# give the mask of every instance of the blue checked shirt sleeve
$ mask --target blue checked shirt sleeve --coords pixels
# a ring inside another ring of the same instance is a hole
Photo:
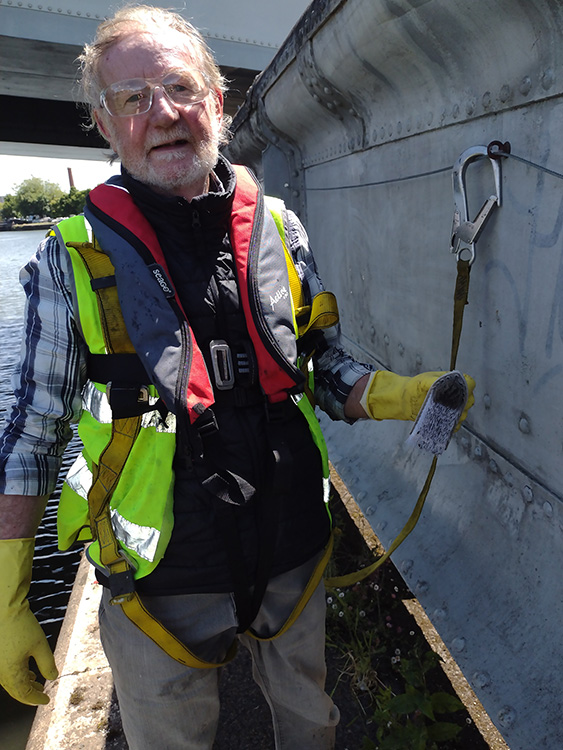
[[[334,420],[342,420],[350,423],[354,421],[344,417],[344,404],[354,384],[364,375],[375,370],[371,365],[358,362],[341,347],[340,325],[324,330],[318,343],[313,357],[315,377],[315,399],[318,406]],[[285,227],[287,243],[303,285],[304,292],[307,303],[318,293],[324,289],[304,227],[293,212],[287,211]]]
[[[85,378],[85,345],[74,320],[72,293],[72,270],[69,256],[54,237],[50,237],[41,243],[37,252],[20,273],[20,280],[27,297],[24,319],[24,330],[20,363],[13,376],[14,400],[7,424],[0,438],[0,492],[7,494],[36,495],[50,494],[54,490],[64,450],[72,434],[71,423],[79,419],[81,408],[81,393]]]

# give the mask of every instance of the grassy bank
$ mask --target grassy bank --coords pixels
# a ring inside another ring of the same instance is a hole
[[[484,715],[496,742],[486,741],[444,672],[442,657],[432,649],[424,633],[411,612],[416,601],[392,563],[388,561],[371,576],[351,587],[327,590],[327,659],[329,667],[329,687],[343,715],[338,748],[345,750],[486,750],[493,747],[506,747]],[[362,525],[362,518],[338,482],[331,501],[335,524],[342,532],[337,536],[335,552],[330,565],[329,575],[340,575],[360,569],[373,561],[380,552],[369,547],[357,524]],[[376,548],[377,543],[367,523],[363,533]]]

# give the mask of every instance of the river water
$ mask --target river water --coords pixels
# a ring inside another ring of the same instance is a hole
[[[79,549],[63,553],[58,551],[56,539],[56,510],[62,479],[78,450],[78,440],[74,439],[68,448],[57,488],[51,499],[37,536],[32,586],[30,592],[30,605],[45,631],[53,650],[61,626],[79,560]],[[44,231],[0,231],[0,428],[11,407],[11,377],[19,356],[21,342],[24,293],[18,281],[20,269],[34,253],[44,236]],[[13,700],[0,687],[0,749],[5,750],[24,750],[35,709],[24,706]]]

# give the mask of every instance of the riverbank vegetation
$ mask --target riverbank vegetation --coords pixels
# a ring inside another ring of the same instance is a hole
[[[14,193],[6,195],[0,207],[1,218],[6,221],[14,218],[19,219],[53,217],[62,217],[81,213],[89,190],[78,190],[72,186],[67,194],[57,184],[34,177],[25,180],[14,188]]]
[[[329,666],[329,686],[342,713],[341,735],[342,747],[358,750],[489,750],[489,745],[478,730],[441,666],[442,659],[430,646],[419,625],[405,605],[414,598],[390,559],[370,576],[351,587],[327,589],[327,662]],[[338,533],[328,575],[341,575],[359,570],[373,562],[379,553],[369,548],[336,490],[331,505]]]

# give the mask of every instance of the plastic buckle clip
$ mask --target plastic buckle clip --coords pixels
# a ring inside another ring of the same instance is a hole
[[[210,349],[214,378],[214,383],[218,390],[228,390],[232,389],[235,383],[235,379],[233,363],[231,351],[229,345],[223,340],[214,340],[210,342]]]
[[[114,417],[119,418],[126,417],[142,413],[147,410],[145,407],[139,411],[139,405],[149,406],[149,388],[145,385],[128,385],[117,382],[109,381],[106,386],[106,395]]]

